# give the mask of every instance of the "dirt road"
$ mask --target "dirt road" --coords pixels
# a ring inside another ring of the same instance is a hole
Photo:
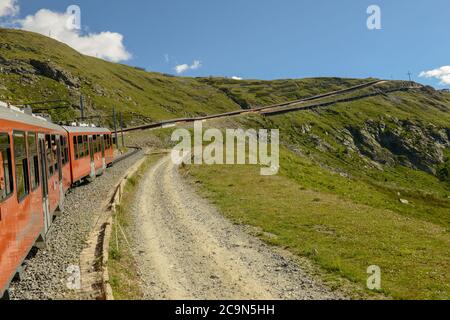
[[[177,169],[168,156],[160,161],[147,173],[140,186],[137,198],[135,235],[137,245],[136,254],[144,285],[145,299],[338,299],[343,298],[340,294],[332,292],[304,273],[296,263],[278,253],[224,218],[217,210],[193,192],[192,188],[179,176]]]

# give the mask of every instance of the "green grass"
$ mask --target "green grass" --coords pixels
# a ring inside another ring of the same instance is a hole
[[[383,119],[388,126],[395,126],[396,120],[410,121],[422,128],[448,129],[449,109],[440,99],[424,93],[396,93],[387,98],[379,97],[346,104],[338,104],[326,110],[300,112],[268,118],[250,116],[234,120],[233,127],[240,126],[246,128],[279,128],[282,142],[279,176],[273,177],[260,177],[258,168],[250,166],[190,166],[189,170],[192,176],[201,183],[201,189],[222,211],[225,215],[235,222],[254,226],[277,237],[261,237],[267,242],[287,248],[295,254],[311,259],[324,273],[323,277],[345,277],[364,290],[367,278],[367,267],[374,264],[381,267],[383,274],[382,294],[395,299],[448,299],[450,295],[450,279],[447,271],[450,266],[450,185],[428,173],[398,165],[382,166],[382,170],[371,166],[359,154],[346,154],[344,145],[337,138],[341,130],[349,126],[361,127],[368,119]],[[311,138],[312,133],[330,145],[331,150],[319,150]],[[216,121],[209,126],[227,127],[230,123]],[[311,126],[311,132],[302,133],[301,128],[306,125]],[[421,106],[419,101],[428,99],[427,106]],[[408,199],[409,205],[401,204],[400,199]],[[448,162],[449,148],[444,151]]]
[[[150,155],[136,173],[130,178],[125,186],[121,204],[117,207],[109,247],[109,254],[108,267],[110,282],[115,300],[135,300],[142,299],[143,295],[141,287],[141,280],[138,274],[138,268],[131,249],[128,245],[132,243],[133,236],[131,232],[131,227],[134,222],[131,209],[134,199],[135,191],[140,180],[145,173],[155,162],[161,158],[161,155]],[[123,235],[119,225],[122,227],[125,237]]]
[[[450,237],[445,227],[415,216],[385,208],[379,205],[379,201],[390,201],[389,196],[374,195],[368,185],[364,190],[362,182],[348,182],[343,186],[343,180],[318,167],[302,162],[287,164],[289,157],[284,156],[281,165],[284,171],[281,175],[272,177],[260,177],[258,168],[254,166],[190,166],[188,170],[201,184],[201,188],[205,193],[222,211],[227,217],[238,223],[254,226],[277,236],[263,239],[272,244],[281,246],[300,256],[307,257],[316,263],[324,272],[349,279],[360,287],[364,287],[367,279],[366,269],[371,265],[379,265],[382,270],[382,293],[397,299],[450,299],[450,291],[448,269],[450,265],[449,245]],[[293,175],[304,178],[293,179],[286,175]],[[352,193],[339,192],[335,190],[344,190]],[[428,208],[433,208],[433,203],[429,203]]]
[[[326,92],[339,90],[348,87],[358,85],[374,79],[352,79],[330,78],[291,79],[267,81],[257,80],[235,80],[223,78],[201,78],[202,81],[220,90],[243,108],[275,104],[307,97],[312,96]]]

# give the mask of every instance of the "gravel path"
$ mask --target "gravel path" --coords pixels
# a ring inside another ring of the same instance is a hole
[[[65,206],[66,212],[55,220],[49,236],[46,250],[33,250],[34,257],[30,257],[26,262],[27,267],[20,282],[12,282],[11,288],[11,298],[15,300],[60,299],[70,299],[77,298],[76,292],[69,290],[66,285],[68,276],[67,268],[72,265],[78,266],[80,254],[84,248],[87,237],[98,216],[101,206],[112,187],[116,185],[126,170],[143,155],[139,153],[108,169],[103,175],[92,182],[73,189],[67,196]]]
[[[136,196],[138,201],[134,211],[135,221],[139,221],[135,227],[136,256],[143,281],[145,298],[150,299],[343,299],[340,294],[332,292],[302,271],[295,262],[271,249],[260,241],[244,232],[242,228],[231,223],[209,204],[194,193],[191,187],[183,181],[169,157],[165,157],[151,169],[141,183],[139,191]]]

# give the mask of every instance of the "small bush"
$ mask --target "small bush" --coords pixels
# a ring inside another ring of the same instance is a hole
[[[437,171],[437,176],[441,181],[450,183],[450,162],[446,162],[446,163],[439,167]]]

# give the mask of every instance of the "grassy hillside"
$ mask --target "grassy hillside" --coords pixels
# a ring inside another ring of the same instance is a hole
[[[247,109],[251,107],[265,106],[299,99],[354,86],[370,81],[375,79],[353,79],[331,78],[292,79],[276,80],[271,81],[255,80],[243,80],[239,81],[223,78],[202,78],[200,80],[223,92],[232,100],[239,104],[243,109]]]
[[[253,166],[191,166],[187,169],[204,194],[217,204],[228,217],[237,223],[254,226],[260,231],[259,236],[269,243],[281,246],[296,254],[316,262],[326,279],[348,279],[364,290],[368,276],[366,270],[371,265],[379,265],[382,271],[382,287],[381,294],[398,299],[449,299],[450,293],[448,269],[450,265],[450,187],[448,171],[450,148],[450,102],[448,94],[422,89],[409,92],[402,92],[346,103],[341,103],[322,110],[297,112],[271,117],[249,116],[238,120],[239,124],[221,121],[209,124],[218,127],[280,128],[282,146],[279,175],[274,177],[260,177],[258,168]]]
[[[86,97],[88,108],[88,116],[99,113],[110,116],[112,107],[124,112],[127,124],[136,121],[145,122],[176,117],[199,115],[234,110],[240,107],[218,90],[197,80],[189,78],[179,78],[138,70],[132,67],[113,63],[82,55],[65,45],[47,37],[24,31],[0,29],[0,65],[2,69],[0,75],[0,99],[18,103],[47,100],[67,100],[78,107],[80,92]],[[80,115],[76,108],[68,111],[50,111],[56,120],[72,119]]]

